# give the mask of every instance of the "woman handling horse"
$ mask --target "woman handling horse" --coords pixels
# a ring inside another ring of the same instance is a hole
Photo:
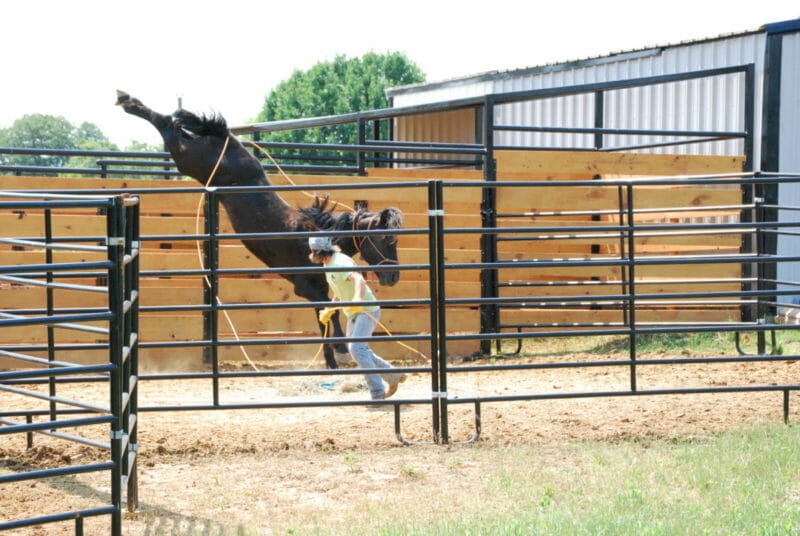
[[[375,301],[374,295],[361,274],[356,269],[357,265],[353,259],[341,252],[338,246],[333,245],[331,238],[322,236],[309,237],[310,260],[315,263],[321,263],[327,268],[353,268],[353,271],[325,272],[326,280],[334,295],[333,301],[356,302],[365,302],[363,306],[347,306],[343,308],[347,321],[346,333],[348,337],[361,338],[371,337],[380,316],[380,306],[366,304]],[[406,380],[406,374],[383,372],[364,375],[373,401],[389,398],[397,391],[399,384]],[[347,344],[350,354],[360,368],[367,369],[393,369],[392,365],[373,352],[369,347],[367,342],[352,342]],[[325,323],[333,312],[334,308],[325,308],[320,313],[320,322]],[[383,382],[387,383],[386,389]]]

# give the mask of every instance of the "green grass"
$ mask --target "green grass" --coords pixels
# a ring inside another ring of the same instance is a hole
[[[451,450],[454,458],[480,464],[481,473],[470,493],[456,495],[435,482],[419,482],[421,492],[400,497],[349,505],[344,521],[334,526],[317,520],[316,528],[298,529],[308,525],[299,519],[289,533],[322,535],[359,534],[378,536],[409,536],[614,535],[800,535],[800,429],[792,427],[753,428],[701,439],[644,439],[615,442],[585,441],[561,445],[497,448],[465,447]]]
[[[679,353],[685,351],[710,354],[729,355],[736,353],[734,334],[730,332],[702,332],[696,333],[643,334],[638,336],[636,341],[638,353],[655,353],[660,352]],[[520,356],[544,356],[555,357],[577,353],[605,354],[628,353],[630,340],[627,336],[589,336],[581,337],[547,338],[530,339],[524,340]],[[775,355],[793,355],[800,354],[800,329],[777,331]],[[740,337],[740,346],[746,353],[755,353],[757,349],[757,332],[741,332]],[[514,339],[503,343],[503,352],[510,353],[516,351],[517,343]],[[771,333],[765,332],[767,353],[772,352]]]

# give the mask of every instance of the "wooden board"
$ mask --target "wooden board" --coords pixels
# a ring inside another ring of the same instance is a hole
[[[296,310],[229,311],[229,317],[240,337],[247,338],[319,337],[315,311],[310,309]],[[165,316],[140,314],[140,342],[189,341],[203,339],[203,318],[202,313]],[[392,334],[430,333],[430,315],[428,309],[383,309],[379,320]],[[23,341],[27,344],[41,344],[47,341],[47,326],[32,325],[0,330],[0,343],[9,345]],[[452,332],[478,332],[478,311],[463,308],[452,308],[448,312]],[[97,343],[106,341],[107,337],[98,333],[55,327],[56,343]],[[220,340],[236,340],[236,335],[224,315],[219,315]],[[103,323],[94,322],[85,324],[97,327],[108,327]],[[375,334],[385,334],[384,328],[379,326]]]
[[[549,151],[499,150],[495,152],[498,179],[511,180],[517,178],[583,178],[590,179],[597,175],[660,176],[698,175],[742,172],[745,159],[741,156],[707,156],[664,154],[622,153],[587,151]]]
[[[365,201],[370,210],[376,211],[389,206],[395,206],[406,212],[427,213],[428,198],[427,187],[400,188],[392,187],[389,183],[404,182],[395,178],[324,175],[291,175],[290,179],[297,185],[309,187],[307,191],[276,191],[288,204],[299,207],[312,205],[315,195],[330,195],[332,201],[339,202],[341,211],[355,206],[356,201]],[[196,181],[178,180],[139,180],[68,178],[14,177],[0,176],[0,190],[113,190],[122,191],[132,189],[159,188],[160,192],[139,194],[142,214],[196,215],[202,193],[187,193],[180,191],[189,188],[196,188],[200,186]],[[459,188],[448,192],[446,202],[451,213],[476,213],[481,197],[481,188]],[[386,182],[388,187],[365,190],[358,190],[358,184]],[[287,179],[279,175],[270,175],[274,186],[291,186]],[[340,190],[326,190],[325,185],[352,185],[354,189]]]
[[[588,211],[611,210],[620,210],[617,188],[610,186],[602,186],[602,181],[598,181],[589,186],[561,187],[498,188],[497,197],[498,213],[508,213],[566,211]],[[689,207],[715,206],[741,204],[742,195],[739,190],[690,187],[641,186],[634,189],[634,208],[643,209],[659,209],[663,208],[678,209]],[[623,210],[627,209],[627,205],[623,205]]]
[[[140,270],[144,271],[197,270],[203,266],[196,252],[189,250],[153,250],[141,256]],[[266,267],[242,246],[221,246],[219,268],[224,269],[261,269]],[[23,265],[44,263],[44,251],[22,251],[0,250],[0,265]],[[53,254],[54,263],[83,263],[103,261],[103,253],[58,251]],[[429,256],[427,249],[403,249],[398,256],[401,264],[422,265],[428,264]],[[480,263],[480,252],[476,250],[448,250],[445,257],[447,263]],[[419,270],[404,270],[402,274],[403,280],[428,280],[428,269]],[[457,277],[453,280],[465,280]]]
[[[635,253],[693,253],[702,252],[725,253],[733,254],[739,251],[741,239],[739,234],[678,235],[665,234],[660,236],[648,236],[635,238],[634,243]],[[622,250],[619,238],[577,238],[568,240],[509,241],[498,241],[498,258],[522,260],[528,258],[534,258],[544,253],[584,253],[589,254],[593,245],[597,246],[602,254],[617,253]],[[625,252],[628,246],[626,239],[625,244]]]
[[[567,296],[592,298],[598,296],[608,296],[621,295],[627,293],[628,289],[623,290],[622,286],[614,284],[581,284],[579,280],[567,285],[521,286],[501,287],[499,295],[503,297],[530,297],[534,299],[538,297]],[[639,295],[709,292],[736,292],[741,290],[741,284],[735,281],[727,282],[713,282],[713,280],[647,280],[636,278],[636,290]]]
[[[369,168],[366,170],[368,178],[388,178],[393,179],[434,180],[459,181],[482,181],[485,173],[481,170],[459,169],[422,169],[400,168]]]
[[[557,309],[518,309],[514,310],[503,310],[501,314],[501,324],[507,324],[596,323],[622,322],[623,316],[621,310]],[[675,322],[719,322],[738,321],[740,317],[739,310],[734,308],[724,309],[698,308],[696,309],[637,309],[636,318],[639,323],[652,322],[677,323]]]
[[[589,280],[596,277],[602,280],[620,280],[621,268],[617,266],[604,266],[552,267],[540,268],[498,269],[500,280],[507,281],[519,280],[524,281],[538,281]],[[683,264],[640,266],[636,267],[636,276],[641,278],[654,279],[721,279],[741,277],[741,266],[737,263],[721,263],[719,264]]]

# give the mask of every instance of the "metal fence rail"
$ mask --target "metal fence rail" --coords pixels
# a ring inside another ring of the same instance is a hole
[[[20,362],[20,370],[0,373],[0,397],[9,395],[47,402],[49,409],[0,413],[0,435],[27,434],[29,448],[36,433],[109,451],[109,462],[73,465],[57,468],[0,474],[0,486],[16,482],[95,472],[108,472],[110,476],[111,500],[107,506],[56,513],[21,519],[0,521],[0,531],[65,521],[73,521],[75,534],[84,534],[84,519],[109,515],[109,534],[121,535],[121,510],[127,485],[129,509],[135,507],[136,429],[136,385],[138,289],[138,199],[115,196],[68,195],[0,192],[0,210],[42,209],[45,220],[46,237],[3,240],[12,245],[45,250],[46,263],[0,267],[0,283],[35,284],[46,287],[46,303],[29,311],[0,311],[0,329],[32,325],[46,326],[49,344],[43,349],[49,357],[44,358],[0,348],[0,355]],[[66,207],[92,207],[106,211],[107,233],[102,239],[104,246],[91,246],[78,239],[58,240],[51,235],[53,212]],[[80,365],[55,359],[59,349],[53,334],[54,328],[89,331],[104,337],[108,342],[99,346],[107,351],[108,363],[97,365]],[[57,385],[62,378],[80,381],[93,376],[109,385],[109,403],[103,406],[57,395]],[[84,292],[102,292],[108,296],[107,306],[99,310],[62,312],[54,308],[53,289],[65,287]],[[55,281],[60,269],[79,274],[102,269],[108,283],[105,287],[60,284]],[[54,264],[52,252],[57,249],[65,250],[105,252],[107,261],[63,264]],[[82,431],[99,425],[109,428],[109,441],[100,441],[75,433],[58,431],[67,428]],[[47,393],[12,386],[14,382],[36,380],[49,385]],[[88,326],[84,322],[101,320],[107,327]],[[73,407],[68,416],[60,406]],[[33,416],[45,417],[46,421],[34,422]],[[15,419],[25,416],[25,423]],[[82,417],[85,412],[95,416]]]
[[[428,333],[372,337],[368,339],[262,336],[221,341],[218,322],[210,322],[199,341],[137,341],[137,313],[198,311],[210,318],[224,311],[251,309],[274,311],[325,306],[325,302],[251,303],[218,303],[211,291],[202,305],[138,306],[135,282],[126,272],[124,283],[109,283],[107,290],[117,296],[120,284],[129,293],[115,306],[111,321],[124,317],[124,333],[110,327],[114,348],[119,348],[122,365],[110,370],[107,365],[77,368],[54,358],[60,351],[105,349],[104,344],[18,344],[0,349],[0,354],[49,368],[46,377],[27,371],[0,373],[0,386],[19,395],[25,384],[50,384],[50,409],[0,411],[0,433],[15,432],[61,434],[56,423],[88,422],[84,416],[98,409],[56,397],[55,386],[67,382],[111,381],[122,396],[119,407],[110,407],[115,432],[110,445],[115,457],[128,447],[127,458],[112,469],[130,477],[129,504],[135,504],[135,416],[139,412],[260,409],[364,405],[372,400],[225,403],[218,392],[220,379],[265,377],[354,375],[370,370],[282,370],[231,372],[220,370],[217,350],[230,346],[299,345],[358,341],[423,341],[429,345],[430,364],[395,369],[425,375],[431,386],[429,396],[381,402],[395,407],[395,431],[400,442],[410,444],[401,432],[400,404],[431,405],[431,443],[450,444],[449,406],[468,404],[475,408],[475,431],[465,442],[477,441],[481,433],[481,409],[485,404],[556,399],[771,392],[782,394],[784,420],[788,420],[790,393],[800,390],[800,384],[652,388],[641,383],[641,371],[646,368],[737,363],[772,364],[800,360],[800,355],[775,355],[775,332],[798,330],[798,326],[778,323],[773,314],[800,296],[800,282],[779,280],[775,272],[779,263],[799,262],[800,255],[777,254],[774,237],[800,235],[799,207],[776,202],[777,186],[800,182],[799,175],[755,173],[639,180],[593,181],[590,185],[618,190],[617,209],[547,211],[498,213],[496,199],[499,189],[585,188],[588,181],[498,182],[493,151],[520,147],[495,147],[496,134],[503,131],[568,133],[595,136],[594,152],[609,151],[603,144],[604,136],[619,135],[685,138],[613,149],[631,150],[733,139],[740,140],[748,171],[753,168],[753,65],[726,69],[466,99],[448,103],[234,129],[236,133],[253,135],[261,148],[288,152],[278,155],[286,170],[322,173],[364,173],[368,164],[412,164],[424,167],[466,166],[484,170],[484,183],[438,181],[390,182],[354,185],[314,185],[315,190],[390,188],[426,188],[428,196],[428,227],[393,231],[337,231],[330,236],[426,235],[429,257],[426,263],[367,267],[371,270],[425,271],[429,280],[429,296],[377,302],[380,306],[421,310],[430,316]],[[495,124],[495,105],[590,92],[602,103],[602,92],[735,73],[745,78],[744,127],[731,132],[669,131],[603,128],[602,112],[594,128],[533,127]],[[487,356],[504,341],[528,342],[557,337],[587,337],[603,335],[627,338],[627,356],[616,360],[600,356],[572,362],[555,359],[534,363],[473,365],[448,361],[448,344],[463,340],[480,340]],[[472,396],[458,396],[458,380],[472,373],[497,372],[535,374],[551,369],[581,370],[624,369],[626,388]],[[426,112],[468,108],[476,110],[476,144],[461,144],[367,140],[367,124]],[[756,333],[757,347],[753,355],[645,358],[639,349],[642,338],[657,334],[730,333],[736,337],[743,331]],[[60,168],[54,172],[108,176],[177,176],[167,153],[69,152],[0,148],[0,154],[43,154],[96,157],[97,168]],[[636,190],[654,186],[723,186],[741,189],[741,203],[701,207],[671,206],[656,209],[636,206]],[[0,267],[0,279],[57,288],[82,288],[67,282],[71,278],[110,277],[113,263],[103,262]],[[499,243],[589,239],[615,240],[620,249],[615,254],[515,260],[500,257]],[[642,255],[635,239],[681,235],[738,236],[742,247],[734,254]],[[207,348],[210,362],[205,372],[136,375],[136,348]],[[137,382],[209,379],[212,402],[138,407],[135,395]],[[710,264],[743,266],[740,276],[705,279],[703,283],[736,284],[736,290],[712,291],[699,284],[690,290],[657,292],[655,286],[676,283],[672,277],[642,278],[641,271],[655,267],[690,267]],[[359,142],[348,146],[264,142],[257,139],[260,132],[341,124],[358,122]],[[58,309],[48,302],[0,315],[0,326],[33,322],[69,329],[90,318],[106,319],[106,309]],[[91,194],[127,193],[136,195],[207,194],[205,229],[214,229],[219,214],[218,195],[307,190],[309,187],[206,188],[99,190]],[[481,227],[460,228],[444,225],[447,194],[457,188],[482,188]],[[619,276],[608,280],[557,280],[517,282],[499,277],[500,270],[539,271],[562,268],[590,269],[602,267],[619,269]],[[212,254],[200,269],[142,271],[142,276],[206,276],[213,285],[226,276],[304,273],[321,268],[222,269]],[[657,307],[688,307],[738,309],[741,319],[665,322],[643,320],[642,313]],[[153,235],[140,237],[141,241],[203,240],[208,253],[222,241],[284,238],[281,233],[220,233],[213,231],[190,235]],[[445,240],[454,234],[479,236],[483,255],[480,263],[454,263],[445,261]],[[476,296],[447,298],[448,275],[465,270],[479,271],[483,289]],[[543,221],[500,228],[497,220],[561,217],[607,218],[603,224],[559,226]],[[482,326],[476,333],[461,332],[448,321],[452,308],[480,310]],[[50,249],[74,242],[96,242],[99,237],[59,238],[16,237],[16,245],[27,248],[32,242]],[[507,321],[508,312],[555,310],[560,315],[551,322]],[[614,311],[615,320],[574,322],[575,309]],[[678,223],[645,222],[643,216],[675,211],[693,215]],[[96,202],[48,193],[52,209]],[[54,173],[53,168],[30,166],[0,166],[0,171],[15,173]],[[736,211],[735,221],[698,221],[708,211]],[[136,265],[138,250],[127,246],[120,264]],[[502,297],[499,289],[525,290],[525,297]],[[557,287],[565,292],[556,297],[540,296],[536,292]],[[48,361],[26,354],[49,350]],[[576,291],[590,287],[598,292],[588,296]],[[32,423],[32,417],[50,417],[47,423]],[[131,420],[117,427],[117,415]]]
[[[736,176],[603,181],[592,186],[621,189],[620,206],[616,211],[570,211],[584,215],[620,215],[619,221],[604,225],[554,226],[546,221],[505,228],[460,228],[444,225],[447,193],[459,188],[487,188],[486,183],[431,181],[393,184],[397,188],[427,188],[428,198],[428,227],[393,231],[339,231],[327,233],[336,236],[357,236],[374,234],[427,235],[429,262],[420,265],[372,266],[367,269],[425,270],[430,282],[429,297],[378,301],[384,307],[427,309],[430,318],[429,333],[389,336],[377,335],[367,339],[307,337],[282,338],[268,337],[221,340],[218,331],[208,331],[201,341],[150,341],[129,347],[186,347],[209,348],[208,372],[137,375],[120,392],[135,394],[137,382],[209,379],[213,402],[136,407],[135,397],[128,398],[134,423],[137,412],[240,410],[316,407],[352,407],[374,402],[370,400],[284,401],[257,403],[227,403],[219,397],[219,380],[264,377],[314,376],[331,377],[368,373],[373,370],[279,370],[228,372],[221,370],[216,350],[227,346],[298,345],[359,341],[428,341],[431,364],[395,369],[426,376],[431,385],[429,396],[381,401],[394,408],[396,437],[402,444],[412,444],[402,432],[400,404],[430,405],[431,411],[431,443],[450,444],[450,406],[467,405],[474,407],[474,432],[462,441],[473,442],[481,436],[482,408],[487,404],[544,400],[773,392],[782,396],[783,418],[788,421],[790,393],[800,390],[800,383],[699,386],[678,385],[666,389],[641,384],[642,369],[744,363],[766,365],[800,360],[800,354],[775,355],[766,349],[767,334],[795,329],[799,326],[777,323],[772,316],[780,304],[800,295],[800,282],[765,278],[758,266],[800,261],[800,256],[770,253],[757,238],[749,242],[751,248],[734,254],[641,255],[635,239],[672,233],[705,233],[755,237],[768,233],[796,233],[800,220],[775,219],[756,195],[750,202],[725,208],[752,216],[728,223],[695,222],[668,224],[641,221],[636,217],[653,211],[635,206],[635,190],[656,185],[670,186],[737,185],[744,190],[800,181],[800,176],[751,173]],[[477,365],[448,360],[448,345],[461,340],[508,341],[561,337],[586,337],[601,335],[626,337],[628,355],[615,359],[599,356],[572,362],[555,359],[523,364],[490,363]],[[619,254],[590,258],[499,260],[477,263],[455,263],[444,261],[446,236],[458,234],[490,235],[518,240],[577,239],[588,236],[614,237],[622,245]],[[538,391],[472,396],[459,395],[459,378],[482,372],[534,375],[551,370],[623,369],[627,375],[627,387],[611,390],[604,388],[557,392]],[[531,295],[522,297],[447,297],[448,274],[461,270],[488,272],[598,266],[622,268],[619,279],[603,281],[539,281],[518,285]],[[737,334],[744,331],[756,333],[759,345],[755,355],[691,357],[654,357],[641,355],[638,342],[649,335],[709,332]],[[738,290],[716,291],[699,287],[681,291],[655,292],[652,285],[675,282],[669,277],[649,281],[636,275],[646,267],[732,263],[754,267],[747,276],[709,280],[740,285]],[[85,417],[97,409],[58,399],[53,392],[51,403],[65,403],[72,407],[52,410],[15,410],[0,412],[0,432],[21,431],[61,434],[53,423],[98,422],[96,417]],[[499,330],[465,334],[448,323],[449,311],[456,307],[495,308],[501,321],[505,310],[560,310],[561,320],[550,323],[499,323]],[[701,307],[731,306],[752,313],[740,320],[669,323],[642,321],[640,313],[650,307],[689,305]],[[52,360],[45,380],[36,372],[23,371],[0,374],[1,386],[17,393],[30,383],[108,381],[106,365],[81,368],[82,376],[74,376],[71,366]],[[251,303],[216,303],[211,295],[203,305],[150,306],[139,310],[150,312],[193,311],[216,314],[224,310],[258,309],[272,311],[323,306],[325,302]],[[217,279],[232,274],[299,273],[325,270],[318,268],[223,269],[208,260],[204,269],[174,272]],[[62,270],[46,265],[19,267],[12,277],[27,281],[40,281],[47,270],[47,285],[70,285],[61,281],[80,273],[75,266]],[[56,310],[46,306],[13,311],[14,317],[0,318],[0,324],[26,321],[19,316],[41,316],[50,311],[64,316],[50,324],[71,324],[70,315],[103,314],[98,310]],[[199,239],[210,245],[235,238],[272,240],[283,236],[273,233],[223,234],[213,232],[194,236],[140,237],[144,240]],[[586,181],[494,182],[488,189],[585,188]],[[614,309],[620,316],[615,322],[570,322],[571,312],[577,307]],[[537,289],[558,284],[567,291],[589,286],[615,288],[589,296],[567,292],[557,297],[537,296]],[[121,305],[135,334],[135,291]],[[129,505],[135,494],[135,449],[128,459]],[[16,355],[46,348],[21,344],[3,350],[3,355]],[[52,345],[53,351],[100,348],[100,344]],[[128,423],[129,439],[122,440],[120,448],[135,446],[135,429]],[[50,422],[23,424],[18,419],[50,415]],[[776,210],[798,215],[797,207],[783,205]],[[212,201],[207,212],[213,219],[219,206]],[[44,243],[62,244],[57,237],[49,237]],[[162,276],[174,273],[154,271],[146,273]],[[329,186],[333,190],[363,186]],[[215,193],[229,193],[235,189],[218,189]],[[100,274],[98,267],[92,266],[89,273]],[[133,250],[122,256],[137,258]],[[303,188],[270,187],[276,190]],[[387,186],[366,184],[366,188]],[[689,207],[669,207],[681,211]]]
[[[534,345],[536,340],[557,337],[623,336],[627,338],[628,358],[546,362],[514,365],[495,364],[478,366],[449,364],[442,371],[439,388],[441,413],[446,416],[448,404],[474,404],[476,415],[476,436],[480,434],[481,404],[526,400],[763,392],[780,392],[783,396],[783,419],[788,421],[790,392],[800,390],[799,383],[692,388],[677,386],[668,390],[641,387],[638,373],[641,367],[678,366],[705,364],[794,362],[800,357],[793,354],[772,355],[766,346],[767,334],[772,333],[772,353],[775,349],[775,332],[799,330],[800,326],[775,321],[776,309],[798,300],[800,293],[797,282],[766,279],[762,267],[800,261],[800,256],[767,252],[759,235],[793,233],[800,227],[800,218],[791,219],[798,207],[780,206],[787,216],[778,221],[759,196],[751,196],[754,202],[730,207],[750,216],[735,223],[702,223],[663,224],[637,221],[636,216],[645,212],[635,207],[635,190],[655,186],[693,186],[735,184],[746,190],[800,182],[800,174],[747,173],[737,177],[684,177],[598,181],[591,186],[621,189],[618,224],[559,226],[547,221],[493,229],[444,228],[443,234],[492,233],[498,241],[513,234],[515,240],[579,239],[594,236],[618,238],[619,254],[555,259],[500,260],[474,264],[445,263],[438,268],[443,286],[453,271],[479,269],[497,279],[498,270],[532,271],[566,267],[618,267],[623,275],[618,280],[592,281],[579,277],[568,280],[547,280],[522,283],[504,282],[501,287],[520,288],[529,292],[527,297],[506,297],[442,298],[442,307],[474,305],[489,309],[501,320],[505,310],[540,310],[561,311],[561,321],[549,323],[498,323],[498,331],[462,334],[445,332],[438,343],[446,350],[447,343],[462,340],[497,341],[519,341],[517,352],[525,340]],[[601,390],[564,393],[536,392],[489,396],[459,396],[447,387],[447,378],[484,371],[531,372],[553,369],[586,369],[599,367],[627,369],[629,388],[615,391]],[[737,348],[739,332],[755,332],[758,346],[755,354],[724,356],[652,359],[642,357],[636,344],[641,338],[658,334],[735,333]],[[650,281],[637,275],[639,269],[656,266],[677,267],[731,263],[743,265],[753,276],[708,281],[739,284],[740,291],[715,291],[701,287],[679,292],[652,292],[652,284],[685,283],[684,279],[663,278]],[[700,232],[719,235],[732,233],[741,237],[741,243],[751,246],[735,254],[702,253],[665,256],[640,252],[636,246],[636,238]],[[636,315],[654,306],[689,306],[700,308],[733,307],[744,312],[741,320],[713,320],[690,322],[656,322],[639,320]],[[492,183],[491,189],[564,188],[565,192],[574,187],[586,187],[586,181],[515,182]],[[618,311],[618,321],[578,323],[570,320],[570,312],[576,308]],[[443,196],[453,189],[477,187],[469,182],[443,182]],[[536,296],[537,289],[561,287],[564,294],[554,297]],[[591,285],[599,290],[594,295],[579,294],[580,289]],[[569,214],[593,215],[610,211],[576,211]],[[603,288],[613,285],[626,292],[602,292]],[[447,427],[443,425],[442,442],[448,442]],[[553,215],[543,212],[529,215]]]

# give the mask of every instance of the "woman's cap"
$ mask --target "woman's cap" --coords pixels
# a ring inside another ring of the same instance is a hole
[[[312,251],[333,251],[333,243],[331,237],[325,236],[313,236],[308,239],[309,247]]]

